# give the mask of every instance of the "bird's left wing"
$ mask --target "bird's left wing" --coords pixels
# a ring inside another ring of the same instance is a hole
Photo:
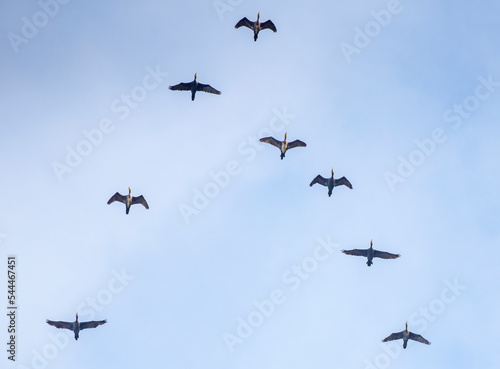
[[[112,202],[117,201],[124,203],[125,203],[125,196],[122,195],[117,192],[108,200],[107,204],[111,204]]]
[[[258,141],[270,144],[280,149],[281,149],[281,146],[282,142],[278,140],[273,137],[266,137],[262,138]]]
[[[318,175],[311,181],[310,186],[312,186],[317,183],[323,185],[323,186],[327,186],[328,184],[328,179],[325,178],[320,175]]]
[[[294,148],[297,147],[306,147],[307,145],[303,141],[299,140],[295,140],[288,143],[288,149]]]
[[[397,254],[392,254],[392,253],[375,250],[374,249],[373,256],[376,257],[384,259],[394,259],[399,257],[401,255]]]
[[[235,28],[240,28],[238,27],[244,26],[253,30],[253,22],[251,22],[245,17],[244,16],[235,26]]]
[[[216,94],[220,95],[222,93],[209,85],[198,83],[197,87],[197,91],[201,91],[209,93]]]
[[[334,181],[334,186],[337,186],[344,185],[351,189],[353,188],[351,184],[346,178],[347,177],[340,177],[342,178],[336,179]]]
[[[104,320],[100,321],[96,321],[80,322],[80,330],[86,329],[89,328],[95,328],[106,323],[107,321],[108,320]]]
[[[393,340],[402,339],[403,337],[403,331],[397,333],[393,333],[384,339],[383,338],[383,342],[391,341]]]
[[[134,197],[133,196],[132,203],[133,204],[141,204],[147,209],[149,209],[149,206],[147,202],[143,196],[141,194],[140,196]]]
[[[268,20],[268,21],[261,23],[261,29],[270,29],[274,32],[277,32],[277,30],[274,24],[271,20]]]
[[[410,332],[409,334],[409,338],[416,341],[429,345],[431,343],[420,335]]]
[[[342,250],[342,252],[348,255],[358,256],[362,256],[367,257],[367,250],[365,249],[353,249],[351,250]]]
[[[54,326],[57,328],[62,328],[66,329],[73,330],[73,323],[69,322],[60,321],[56,321],[46,320],[46,322],[50,325]]]
[[[180,83],[178,84],[173,86],[169,86],[169,89],[172,90],[188,91],[191,90],[191,83]]]

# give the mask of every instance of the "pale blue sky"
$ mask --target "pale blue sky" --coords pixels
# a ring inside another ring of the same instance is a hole
[[[6,255],[18,255],[18,356],[14,365],[2,354],[0,361],[10,368],[99,368],[103,367],[266,368],[498,368],[495,340],[500,327],[497,259],[500,168],[498,159],[500,82],[499,5],[493,1],[405,1],[310,2],[306,3],[229,1],[137,2],[108,2],[96,5],[74,0],[60,7],[35,36],[14,47],[9,39],[23,36],[24,23],[45,20],[40,3],[11,1],[0,4],[1,49],[0,162],[4,211],[0,213],[0,275],[5,275]],[[78,310],[82,319],[108,319],[107,325],[82,332],[77,342],[71,336],[50,359],[51,338],[65,332],[46,325],[46,319],[71,321]],[[229,334],[237,337],[241,322],[259,314],[255,304],[273,297],[280,301],[247,338],[232,346],[224,343]],[[364,258],[342,255],[340,249],[367,248],[372,238],[376,249],[402,254],[398,260],[376,260],[369,269]],[[290,140],[302,139],[308,147],[293,149],[280,161],[278,149],[255,141],[267,132],[281,140],[286,131]],[[402,330],[407,319],[410,329],[432,341],[429,347],[413,341],[403,353],[401,340],[392,345],[380,341],[390,333]],[[220,96],[198,92],[193,103],[188,92],[170,91],[167,86],[191,81],[196,72],[199,80],[223,92]],[[272,19],[279,32],[262,31],[256,43],[250,30],[233,28],[242,16],[254,21],[259,10],[262,20]],[[331,199],[324,187],[308,185],[317,174],[327,176],[333,166],[336,177],[347,176],[354,188],[335,188]],[[144,195],[151,209],[133,206],[128,216],[122,204],[105,205],[115,191],[125,194],[130,185],[133,195]],[[376,30],[368,45],[346,59],[341,44],[355,46],[357,30],[367,31]],[[374,14],[386,14],[387,6],[399,8],[384,27],[377,25]],[[69,150],[90,150],[77,166],[66,161]],[[195,195],[208,189],[218,193],[196,209]],[[136,95],[135,106],[125,113],[124,95]],[[402,160],[415,163],[409,176],[400,170]],[[296,265],[310,270],[298,285]],[[84,132],[93,132],[99,143],[88,146]],[[7,321],[1,313],[0,332],[5,341]],[[101,135],[95,133],[104,120],[111,127]],[[428,142],[429,155],[423,154],[416,142]],[[66,166],[67,173],[55,175],[54,164]],[[194,208],[197,214],[184,217],[180,209]],[[227,4],[227,11],[219,15],[214,5]],[[441,142],[429,143],[437,129]],[[453,293],[448,284],[466,286]],[[219,186],[213,177],[225,177]],[[127,275],[121,284],[115,275]]]

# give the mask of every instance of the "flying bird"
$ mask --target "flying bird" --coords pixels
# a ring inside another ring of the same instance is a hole
[[[344,185],[351,189],[353,188],[350,182],[344,177],[342,177],[338,179],[334,179],[334,171],[332,168],[331,173],[331,177],[329,178],[325,178],[320,175],[318,175],[314,178],[310,184],[310,186],[312,186],[317,183],[324,186],[328,187],[328,196],[330,197],[332,193],[334,187],[341,186],[339,185]]]
[[[194,75],[194,79],[192,82],[186,83],[180,83],[176,85],[172,86],[169,86],[170,91],[171,90],[186,91],[191,91],[191,95],[192,101],[194,101],[196,92],[201,91],[215,94],[219,95],[222,93],[209,85],[197,82],[197,74]]]
[[[428,345],[431,343],[420,335],[412,333],[408,329],[408,324],[406,321],[406,326],[405,330],[402,331],[397,333],[393,333],[384,339],[383,338],[383,342],[391,341],[394,340],[403,339],[403,348],[405,349],[407,346],[408,339],[414,340]]]
[[[254,41],[256,41],[258,37],[258,34],[261,30],[266,29],[270,29],[274,32],[278,32],[274,24],[271,20],[266,20],[268,21],[260,23],[260,11],[258,14],[257,20],[254,22],[250,21],[245,17],[240,20],[235,26],[236,30],[237,29],[243,26],[244,26],[254,31]]]
[[[126,214],[129,214],[129,212],[131,205],[137,204],[141,204],[147,209],[149,209],[149,205],[145,199],[142,195],[135,197],[131,195],[131,189],[129,186],[129,191],[128,195],[124,196],[117,192],[109,199],[107,203],[108,205],[116,201],[123,202],[126,206]]]
[[[371,239],[370,248],[365,249],[342,250],[342,252],[348,255],[360,256],[367,257],[367,265],[370,266],[374,263],[372,261],[374,257],[385,259],[394,259],[399,257],[399,254],[394,254],[373,249],[373,242]]]
[[[84,329],[91,328],[95,328],[106,323],[107,320],[98,321],[78,322],[78,312],[76,315],[76,320],[73,322],[56,321],[46,320],[48,324],[56,327],[57,328],[68,329],[74,332],[75,341],[79,339],[79,332]]]
[[[299,147],[304,147],[308,146],[304,142],[299,140],[295,140],[290,142],[287,142],[287,133],[285,133],[284,140],[285,141],[280,141],[272,137],[265,137],[260,139],[261,142],[264,142],[272,145],[280,149],[281,153],[281,159],[283,159],[287,150],[292,148]]]

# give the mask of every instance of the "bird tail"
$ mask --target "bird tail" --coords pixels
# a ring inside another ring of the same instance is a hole
[[[366,264],[369,266],[371,266],[373,264],[372,260],[368,260]]]

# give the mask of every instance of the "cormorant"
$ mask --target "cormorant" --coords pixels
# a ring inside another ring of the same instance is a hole
[[[126,213],[127,215],[132,204],[141,204],[147,209],[149,209],[149,206],[145,199],[142,195],[135,197],[131,195],[131,189],[129,186],[129,194],[125,196],[117,192],[109,199],[107,203],[108,205],[115,201],[123,202],[126,206]]]

